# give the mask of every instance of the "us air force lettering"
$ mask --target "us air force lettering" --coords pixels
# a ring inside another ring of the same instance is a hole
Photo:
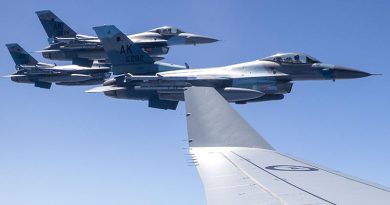
[[[131,46],[133,45],[125,45],[127,46],[122,45],[121,47],[120,54],[125,55],[126,55],[126,62],[131,63],[142,63],[143,61],[143,57],[145,56],[141,55],[135,55],[132,53]]]

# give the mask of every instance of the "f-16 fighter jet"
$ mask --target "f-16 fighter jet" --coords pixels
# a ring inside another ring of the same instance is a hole
[[[97,85],[103,83],[105,79],[109,78],[111,69],[108,67],[83,67],[76,65],[71,65],[59,66],[39,62],[26,52],[22,47],[14,43],[12,44],[7,44],[8,49],[16,65],[15,66],[17,72],[11,75],[3,77],[10,77],[12,81],[22,83],[29,83],[33,84],[37,87],[48,89],[50,89],[52,83],[56,83],[58,85]]]
[[[125,73],[125,74],[109,80],[105,82],[103,87],[92,89],[86,92],[104,92],[105,95],[116,98],[123,99],[149,100],[149,107],[164,109],[176,109],[178,102],[184,100],[183,91],[187,88],[193,86],[199,86],[214,87],[227,101],[242,104],[249,102],[254,102],[283,99],[285,94],[291,92],[292,86],[294,81],[306,80],[326,80],[347,79],[366,77],[371,75],[369,73],[336,65],[326,64],[308,55],[300,53],[287,53],[279,54],[253,61],[232,65],[220,67],[199,69],[188,69],[172,71],[159,72],[155,75],[134,75],[134,71],[147,68],[156,70],[160,68],[169,69],[169,65],[165,63],[164,67],[151,60],[151,58],[114,26],[101,26],[93,28],[101,40],[107,53],[113,64],[112,67],[114,73]],[[126,52],[122,52],[123,48],[127,48]]]
[[[41,51],[44,58],[55,60],[72,60],[74,64],[85,66],[91,66],[94,60],[105,60],[107,57],[100,41],[97,37],[79,34],[67,25],[50,10],[45,10],[36,12],[47,34],[50,45]],[[127,36],[135,43],[138,44],[141,48],[155,59],[158,60],[164,59],[160,56],[167,54],[170,46],[179,45],[191,45],[211,43],[218,41],[217,39],[185,32],[177,28],[168,26],[164,26],[144,32]]]

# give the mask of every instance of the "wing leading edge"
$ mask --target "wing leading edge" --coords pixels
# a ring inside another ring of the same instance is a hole
[[[190,153],[197,165],[197,169],[201,177],[205,190],[208,205],[236,205],[255,204],[259,205],[282,204],[388,204],[390,200],[390,192],[388,188],[379,186],[320,167],[277,152],[252,128],[238,114],[213,88],[191,87],[185,93],[188,132],[190,145]]]

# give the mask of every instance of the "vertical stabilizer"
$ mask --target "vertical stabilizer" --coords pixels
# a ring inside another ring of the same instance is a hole
[[[18,44],[17,43],[13,43],[11,44],[6,44],[7,47],[16,65],[34,65],[38,64],[38,61],[34,58],[27,52]]]
[[[113,66],[113,70],[115,74],[115,68],[122,67],[128,67],[140,65],[152,65],[155,61],[136,44],[135,44],[123,33],[119,29],[112,25],[106,25],[104,26],[94,27],[95,32],[101,41],[109,59]]]
[[[76,37],[77,33],[53,13],[52,11],[48,10],[43,10],[41,11],[37,11],[36,13],[49,39],[49,41],[53,42],[56,38],[71,38]]]

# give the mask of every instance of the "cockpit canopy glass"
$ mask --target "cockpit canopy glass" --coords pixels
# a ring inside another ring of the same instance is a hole
[[[309,64],[320,63],[320,61],[308,55],[301,53],[280,53],[261,59],[262,60],[267,61],[271,61],[279,63],[296,64]]]
[[[182,33],[183,33],[185,32],[175,27],[168,26],[164,26],[162,27],[161,27],[150,30],[150,32],[153,32],[158,33],[162,35],[176,35]]]

